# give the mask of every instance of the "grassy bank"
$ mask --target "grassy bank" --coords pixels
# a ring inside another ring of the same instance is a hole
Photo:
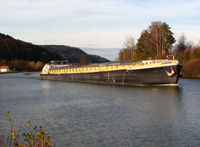
[[[200,80],[200,75],[182,75],[182,78],[199,78]]]

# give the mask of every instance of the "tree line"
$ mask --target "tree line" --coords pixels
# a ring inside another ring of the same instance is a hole
[[[95,63],[108,62],[108,60],[99,56],[91,55],[88,54],[84,52],[80,49],[79,48],[61,45],[36,45],[19,40],[15,39],[11,36],[0,33],[0,66],[7,65],[8,65],[11,70],[24,71],[37,71],[41,70],[45,62],[46,63],[47,63],[51,60],[68,60],[70,64],[71,63],[87,64],[91,63]]]
[[[88,54],[79,48],[75,47],[60,45],[42,45],[41,47],[45,48],[48,51],[56,53],[60,55],[61,55],[61,56],[64,60],[68,60],[69,63],[77,63],[75,64],[79,63],[81,64],[98,63],[106,62],[110,61],[106,59],[96,55],[92,55]]]
[[[147,29],[143,30],[136,44],[134,37],[127,37],[123,45],[123,48],[119,51],[118,55],[117,60],[121,61],[138,60],[157,59],[161,59],[166,58],[166,55],[174,55],[176,59],[177,59],[183,64],[183,68],[182,69],[181,74],[186,77],[190,77],[195,76],[195,77],[200,76],[200,45],[196,45],[196,46],[191,42],[187,42],[186,39],[185,35],[183,34],[179,37],[177,43],[173,36],[174,34],[169,26],[166,22],[156,21],[155,21],[151,23],[151,24]]]
[[[10,69],[14,71],[39,71],[43,68],[44,64],[44,62],[38,61],[34,62],[36,61],[29,61],[14,59],[16,60],[7,61],[3,59],[1,60],[0,61],[0,66],[5,66],[5,65],[9,66]]]
[[[0,32],[0,59],[3,59],[9,61],[15,60],[15,59],[27,61],[26,60],[37,62],[38,61],[45,62],[49,62],[52,58],[57,59],[61,59],[63,58],[59,55],[55,53],[47,51],[47,50],[37,45],[36,45],[12,38],[11,36],[2,34]]]
[[[173,53],[176,57],[183,65],[183,67],[181,73],[184,77],[200,77],[200,44],[196,45],[195,45],[191,42],[187,42],[184,34],[182,34],[179,38],[177,44],[175,44],[174,48]]]
[[[11,36],[0,33],[0,66],[3,66],[8,65],[11,70],[22,71],[35,71],[41,70],[44,64],[44,63],[48,62],[52,59],[58,60],[63,58],[61,56],[55,53],[50,52],[45,49],[41,47],[36,45],[12,38]]]

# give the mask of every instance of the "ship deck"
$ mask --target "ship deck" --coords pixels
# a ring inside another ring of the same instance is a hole
[[[137,61],[119,62],[112,62],[97,64],[93,64],[81,66],[65,66],[67,65],[60,66],[56,66],[50,67],[48,74],[69,74],[82,73],[86,73],[105,72],[113,71],[128,70],[136,70],[154,68],[165,67],[170,66],[174,66],[179,64],[180,63],[176,60],[169,60],[171,61],[165,60],[147,60],[143,61]]]

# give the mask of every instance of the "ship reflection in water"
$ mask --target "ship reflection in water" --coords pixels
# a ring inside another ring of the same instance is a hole
[[[25,130],[27,121],[31,120],[33,125],[43,125],[45,130],[47,130],[49,135],[54,139],[53,146],[198,146],[200,143],[200,107],[199,88],[200,84],[200,80],[180,79],[179,85],[173,86],[146,86],[134,87],[94,84],[62,82],[54,81],[48,81],[40,80],[39,74],[31,74],[25,75],[21,73],[0,75],[0,113],[3,116],[5,111],[9,110],[13,119],[17,122],[24,122],[23,127]],[[10,129],[7,122],[4,117],[0,118],[1,125],[0,130],[1,135],[5,134]]]

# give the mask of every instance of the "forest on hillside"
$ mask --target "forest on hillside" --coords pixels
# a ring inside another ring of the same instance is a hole
[[[8,65],[10,69],[20,71],[36,70],[40,70],[43,67],[44,63],[48,62],[52,59],[59,60],[63,58],[58,54],[54,53],[48,51],[43,48],[36,45],[19,40],[15,39],[12,37],[11,36],[0,33],[0,66],[7,65]]]
[[[137,41],[137,43],[136,43],[134,38],[132,37],[127,37],[123,45],[123,47],[120,51],[118,55],[117,60],[122,61],[136,60],[159,59],[165,59],[167,55],[174,55],[176,59],[180,61],[180,62],[183,66],[181,73],[183,77],[200,77],[200,43],[197,45],[193,45],[195,44],[190,41],[186,41],[186,36],[183,34],[176,40],[173,36],[174,34],[168,24],[165,21],[164,23],[160,21],[155,21],[151,23],[151,24],[147,29],[143,30],[140,37]]]
[[[16,59],[21,60],[25,60],[33,61],[38,62],[36,61],[47,62],[53,58],[57,59],[61,59],[61,56],[55,53],[50,52],[39,46],[29,43],[19,40],[15,39],[8,35],[5,35],[0,33],[0,59],[4,59],[8,61],[11,61]]]
[[[40,47],[42,47],[51,52],[57,53],[57,54],[61,55],[62,59],[70,61],[68,62],[71,63],[78,63],[82,64],[95,63],[99,63],[108,62],[110,61],[106,59],[96,55],[90,55],[80,49],[76,47],[67,46],[61,45],[43,45]]]
[[[51,60],[67,60],[71,63],[76,63],[83,64],[94,63],[107,62],[110,61],[106,59],[99,56],[94,55],[90,55],[82,51],[81,49],[73,47],[67,46],[61,45],[63,46],[53,45],[36,45],[19,40],[15,39],[11,36],[0,33],[0,66],[7,65],[8,65],[10,69],[20,71],[36,71],[41,70],[45,63],[47,63]]]

